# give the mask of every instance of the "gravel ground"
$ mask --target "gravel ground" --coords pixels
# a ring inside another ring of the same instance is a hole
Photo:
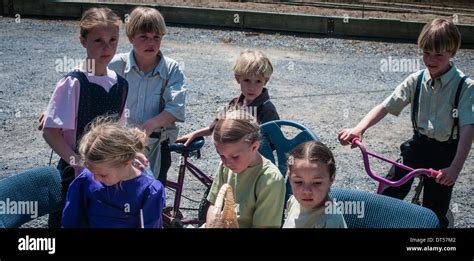
[[[337,165],[337,177],[334,187],[345,187],[372,192],[376,191],[376,183],[365,174],[359,151],[338,145],[336,136],[339,129],[355,125],[373,106],[381,102],[411,72],[381,71],[381,64],[388,59],[413,59],[422,65],[418,48],[413,44],[307,37],[287,35],[175,27],[170,25],[162,46],[162,51],[182,64],[188,80],[187,122],[180,125],[183,133],[205,126],[210,122],[218,109],[232,97],[239,94],[239,88],[234,79],[231,68],[234,60],[243,48],[257,48],[266,53],[273,62],[274,74],[268,85],[271,96],[282,118],[296,120],[314,131],[335,153]],[[34,167],[48,165],[50,150],[36,129],[36,119],[40,112],[45,109],[56,83],[64,73],[56,71],[57,60],[84,58],[85,53],[78,40],[78,23],[73,21],[59,21],[23,19],[18,24],[11,18],[0,17],[0,132],[0,178]],[[392,159],[397,159],[399,144],[411,137],[412,132],[409,117],[409,109],[405,109],[399,117],[389,116],[366,133],[365,142],[367,147]],[[455,218],[455,227],[464,228],[474,226],[473,209],[473,187],[474,157],[472,151],[456,184],[451,202]],[[193,161],[207,173],[213,174],[219,159],[208,139],[200,160]],[[456,63],[465,73],[473,75],[474,50],[461,49],[455,59]],[[185,195],[199,201],[204,189],[191,178],[186,181]],[[131,48],[122,29],[119,51],[126,52]],[[28,227],[45,227],[46,216],[24,225]],[[175,157],[173,168],[169,176],[176,176],[178,158]],[[381,172],[388,169],[385,165],[374,162],[374,167]],[[182,204],[187,207],[196,207],[195,203],[184,199]],[[168,195],[170,201],[172,196],[171,191]]]

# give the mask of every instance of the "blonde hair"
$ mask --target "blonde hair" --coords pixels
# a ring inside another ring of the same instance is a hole
[[[80,36],[87,38],[88,33],[95,27],[100,24],[112,24],[120,27],[121,23],[121,19],[109,8],[91,8],[86,11],[83,14],[80,21]]]
[[[336,170],[335,159],[330,149],[325,145],[319,142],[315,141],[308,141],[300,144],[296,147],[289,153],[288,162],[288,169],[291,174],[291,168],[294,164],[294,160],[306,160],[313,163],[319,162],[325,164],[327,167],[330,177],[334,177]]]
[[[166,34],[166,25],[163,17],[159,11],[155,8],[143,7],[136,7],[131,13],[128,21],[125,26],[127,35],[129,38],[134,36],[139,33],[155,33],[161,36]]]
[[[259,132],[260,128],[256,120],[253,116],[242,110],[233,110],[225,113],[222,117],[217,120],[213,126],[213,138],[214,142],[225,143],[233,143],[237,142],[242,141],[246,143],[251,144],[259,140]]]
[[[247,75],[251,75],[262,76],[267,79],[269,79],[273,72],[273,67],[270,61],[266,55],[261,52],[257,50],[250,50],[248,49],[241,52],[235,63],[233,67],[234,74],[240,76]]]
[[[428,51],[435,51],[438,53],[445,52],[456,53],[460,47],[461,41],[461,35],[457,27],[453,22],[443,18],[437,18],[432,21],[426,24],[423,28],[419,36],[418,41],[418,46],[422,49]]]
[[[105,162],[115,164],[123,164],[130,160],[134,159],[137,153],[143,152],[146,146],[147,136],[144,132],[136,128],[132,129],[126,128],[110,118],[99,117],[88,126],[89,130],[80,140],[79,153],[86,166],[91,163],[96,164],[104,163]]]

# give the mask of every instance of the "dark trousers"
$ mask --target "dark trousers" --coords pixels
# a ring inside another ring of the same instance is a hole
[[[161,143],[161,159],[160,172],[158,178],[158,180],[162,183],[164,187],[166,186],[167,174],[168,171],[171,165],[171,153],[169,149],[168,142],[166,141]]]
[[[420,168],[430,168],[437,170],[449,167],[455,156],[457,148],[457,142],[440,142],[430,139],[420,134],[415,134],[413,138],[404,143],[400,147],[402,160],[403,164],[415,169]],[[424,177],[423,206],[433,210],[438,217],[442,228],[446,228],[449,222],[446,216],[448,211],[452,193],[453,186],[442,185],[436,182],[434,178],[430,178]],[[381,194],[400,199],[404,199],[409,192],[414,179],[412,179],[400,187],[387,187]],[[391,180],[398,180],[406,175],[408,171],[393,166],[386,177]]]
[[[48,225],[49,228],[60,228],[61,226],[62,213],[64,208],[64,205],[68,189],[70,184],[73,180],[75,176],[74,169],[67,163],[62,159],[61,158],[56,169],[58,169],[61,176],[62,194],[63,202],[60,211],[54,212],[49,214]]]

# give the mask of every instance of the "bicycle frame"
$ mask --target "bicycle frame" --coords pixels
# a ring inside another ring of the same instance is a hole
[[[174,219],[179,219],[182,225],[191,225],[200,224],[201,220],[196,218],[192,219],[183,218],[179,217],[180,213],[180,206],[184,183],[186,171],[188,171],[204,185],[207,187],[211,186],[213,181],[211,177],[208,176],[197,167],[188,161],[191,154],[192,153],[188,151],[181,152],[181,157],[179,169],[178,178],[176,182],[168,180],[166,182],[166,187],[170,188],[175,190],[175,194],[171,216],[163,213],[162,217],[164,226],[169,227],[172,223]],[[197,152],[199,158],[200,153],[198,148]]]
[[[377,190],[377,194],[381,194],[386,187],[396,187],[400,186],[404,184],[409,180],[417,175],[425,175],[429,177],[435,177],[441,172],[431,169],[426,169],[422,168],[418,169],[414,169],[400,163],[383,157],[372,152],[367,151],[365,147],[361,142],[359,138],[355,138],[351,140],[352,145],[351,148],[358,147],[362,154],[365,169],[368,175],[373,179],[379,182]],[[395,181],[390,180],[383,177],[371,170],[368,156],[371,156],[381,160],[389,163],[395,166],[409,171],[409,173],[399,180]]]

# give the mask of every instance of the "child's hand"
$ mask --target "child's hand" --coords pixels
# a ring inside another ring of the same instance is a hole
[[[344,129],[338,132],[338,139],[341,145],[347,145],[351,144],[352,139],[358,137],[356,138],[362,139],[362,137],[363,133],[355,128],[351,128],[347,129]]]
[[[176,141],[176,143],[184,143],[184,145],[185,147],[189,145],[196,137],[193,131],[192,133],[190,133],[178,138]]]
[[[38,120],[38,130],[41,131],[42,131],[44,124],[45,118],[45,114],[43,111],[40,115],[39,119]]]
[[[443,185],[449,186],[453,185],[456,181],[461,170],[459,168],[452,166],[449,167],[441,170],[440,169],[440,173],[436,178],[436,182]]]
[[[135,159],[133,163],[133,165],[139,169],[139,170],[144,171],[145,169],[149,164],[149,162],[145,155],[141,153],[137,153]]]

